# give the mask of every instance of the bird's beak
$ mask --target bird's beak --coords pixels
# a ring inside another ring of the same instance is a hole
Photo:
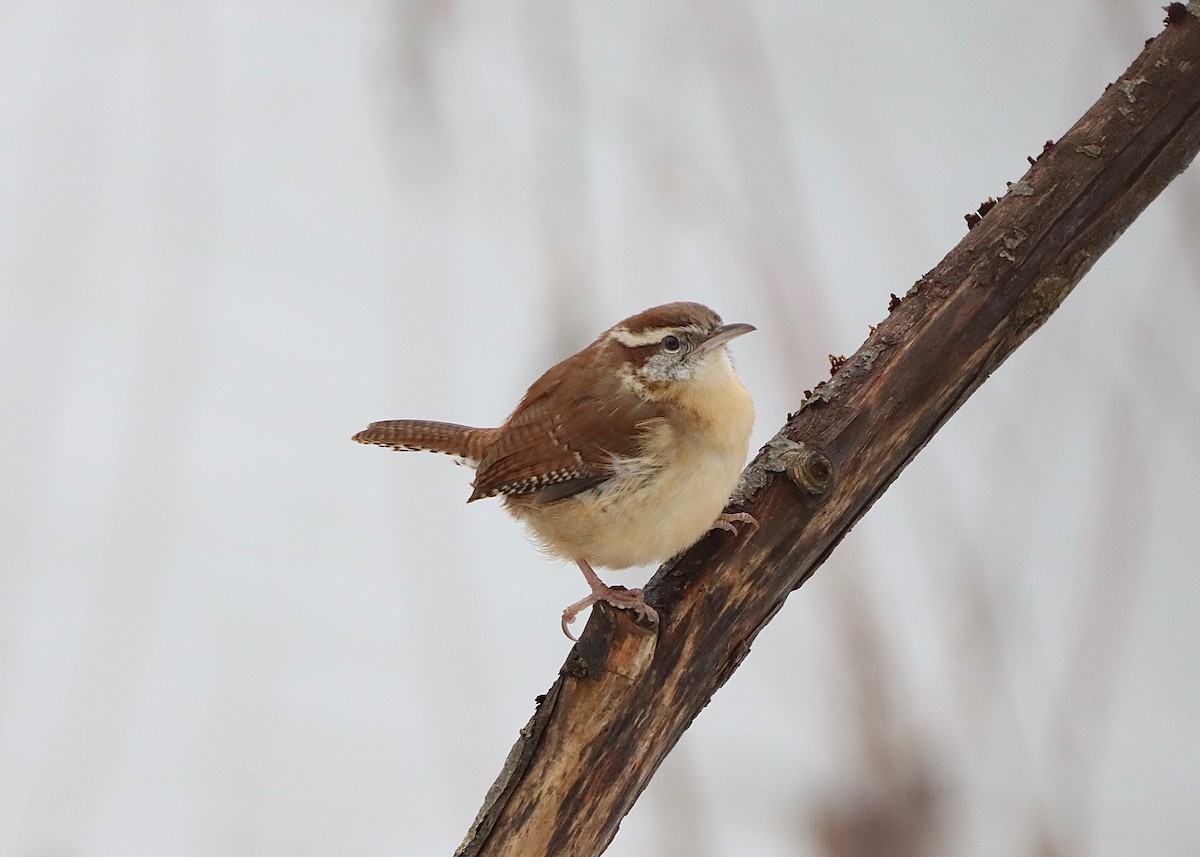
[[[693,353],[702,354],[712,351],[726,344],[733,339],[746,333],[756,330],[753,325],[742,323],[725,324],[717,328],[697,347]]]

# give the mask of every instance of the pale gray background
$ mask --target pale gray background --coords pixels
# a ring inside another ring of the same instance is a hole
[[[440,457],[392,454],[348,441],[368,420],[408,416],[496,424],[538,373],[623,316],[664,300],[697,299],[760,331],[736,342],[735,360],[758,405],[757,448],[827,369],[826,354],[853,352],[887,306],[964,234],[963,214],[1025,172],[1025,157],[1065,131],[1160,27],[1162,1],[861,4],[794,2],[128,2],[64,0],[0,6],[0,855],[449,855],[569,646],[557,629],[560,608],[584,593],[577,571],[540,556],[492,501],[465,506],[469,474]],[[1200,520],[1199,179],[1185,173],[1095,268],[1056,316],[965,406],[758,640],[751,657],[696,722],[622,827],[610,855],[851,855],[847,840],[874,829],[885,846],[857,853],[976,855],[1192,855],[1200,852]],[[612,577],[636,585],[650,570]]]

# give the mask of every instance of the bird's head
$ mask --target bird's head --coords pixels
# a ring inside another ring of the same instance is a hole
[[[725,347],[730,340],[757,328],[743,323],[723,324],[719,315],[704,305],[690,302],[676,302],[648,309],[617,324],[606,333],[623,364],[622,379],[645,397],[656,398],[670,397],[678,391],[722,384],[735,377],[730,359]]]

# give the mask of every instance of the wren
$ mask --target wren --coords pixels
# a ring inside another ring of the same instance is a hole
[[[638,589],[612,588],[599,579],[592,567],[619,569],[660,562],[690,547],[715,526],[736,533],[735,522],[758,525],[747,513],[723,513],[745,462],[754,415],[752,399],[736,374],[725,346],[736,337],[756,329],[748,324],[724,324],[715,312],[699,303],[677,302],[647,309],[611,327],[584,349],[552,367],[533,384],[507,420],[497,428],[478,428],[432,421],[394,420],[374,422],[352,439],[397,450],[444,452],[476,469],[469,501],[500,495],[505,509],[526,526],[533,538],[551,554],[579,565],[589,585],[591,594],[563,610],[561,625],[565,634],[580,611],[598,601],[633,611],[652,626],[659,618]]]

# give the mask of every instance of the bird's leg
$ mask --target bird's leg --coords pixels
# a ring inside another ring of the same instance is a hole
[[[717,517],[709,529],[720,529],[728,531],[732,533],[736,536],[740,533],[734,523],[742,523],[749,524],[752,529],[757,529],[759,525],[756,519],[748,513],[739,512],[737,513],[723,513]]]
[[[619,609],[631,609],[640,617],[651,623],[657,622],[657,612],[644,601],[642,589],[620,589],[609,586],[602,581],[587,562],[583,560],[575,560],[592,591],[588,596],[569,606],[563,611],[561,626],[564,633],[568,638],[574,641],[578,639],[570,633],[569,626],[583,609],[601,601]]]

